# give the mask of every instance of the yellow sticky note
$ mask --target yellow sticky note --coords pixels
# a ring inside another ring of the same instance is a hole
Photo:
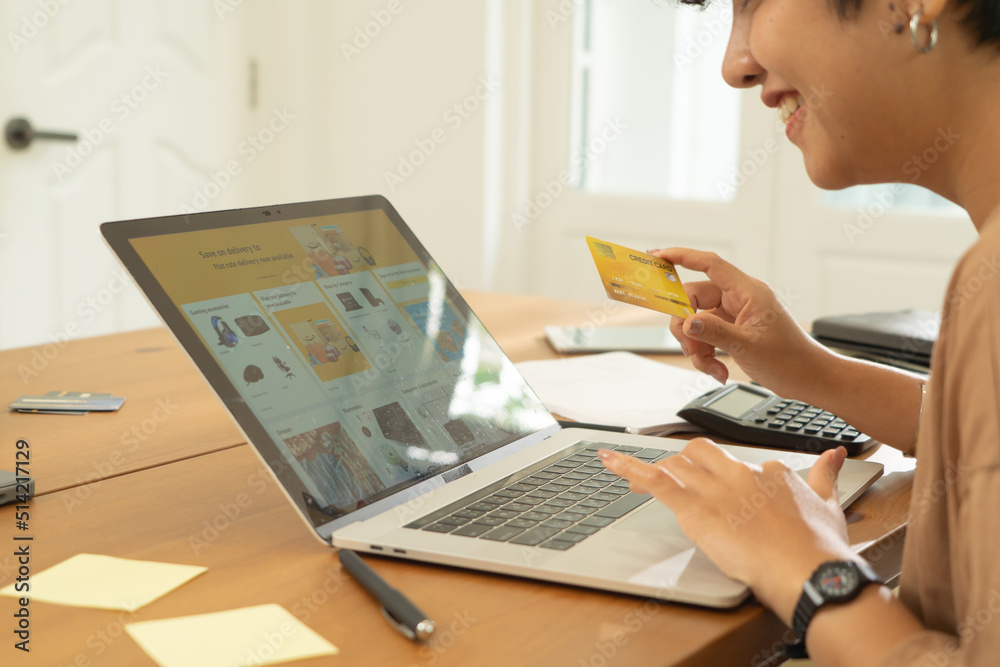
[[[237,667],[271,664],[340,653],[336,647],[276,603],[178,618],[129,623],[125,627],[126,631],[160,667]]]
[[[611,299],[682,317],[690,316],[694,311],[673,265],[669,262],[648,254],[588,236],[586,239],[607,294]]]
[[[79,554],[30,577],[30,591],[16,591],[16,582],[0,590],[0,595],[15,597],[27,597],[34,601],[42,601],[67,605],[133,611],[164,595],[205,571],[205,567],[126,559],[94,554]]]

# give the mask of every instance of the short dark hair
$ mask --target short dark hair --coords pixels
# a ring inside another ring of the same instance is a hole
[[[975,38],[977,45],[990,45],[1000,47],[1000,3],[996,0],[956,0],[957,6],[966,8],[966,13],[962,20],[965,26]],[[841,18],[848,18],[859,11],[863,0],[830,0]],[[709,0],[680,0],[681,4],[704,6],[708,4]]]

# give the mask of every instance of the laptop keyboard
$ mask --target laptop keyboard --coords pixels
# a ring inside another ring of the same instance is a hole
[[[665,459],[675,453],[657,449],[581,441],[534,465],[406,526],[410,528],[521,545],[561,550],[569,549],[651,499],[650,495],[639,495],[631,492],[627,481],[606,470],[597,455],[598,449],[616,450],[649,462]]]

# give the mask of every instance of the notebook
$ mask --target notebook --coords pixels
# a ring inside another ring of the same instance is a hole
[[[616,448],[652,462],[676,453],[683,441],[560,427],[386,198],[369,196],[109,223],[100,226],[105,239],[235,419],[308,528],[324,545],[649,597],[720,607],[736,606],[749,595],[745,586],[724,576],[680,531],[671,512],[646,496],[633,495],[622,481],[604,470],[594,456],[598,447]],[[848,460],[840,476],[840,500],[846,507],[883,472],[880,464]],[[781,457],[797,470],[808,470],[814,455],[728,446],[731,454],[754,463]]]

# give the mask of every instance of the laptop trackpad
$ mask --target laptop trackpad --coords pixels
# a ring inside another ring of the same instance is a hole
[[[640,534],[642,542],[651,547],[656,555],[647,566],[629,577],[630,582],[656,586],[666,589],[675,587],[705,591],[723,595],[738,595],[745,590],[744,586],[726,576],[683,534],[672,511],[655,500],[647,504],[612,528],[614,530]]]
[[[637,532],[649,536],[661,535],[673,538],[684,536],[676,520],[675,514],[659,502],[655,500],[644,505],[641,509],[625,519],[614,527],[617,530],[627,530]]]

